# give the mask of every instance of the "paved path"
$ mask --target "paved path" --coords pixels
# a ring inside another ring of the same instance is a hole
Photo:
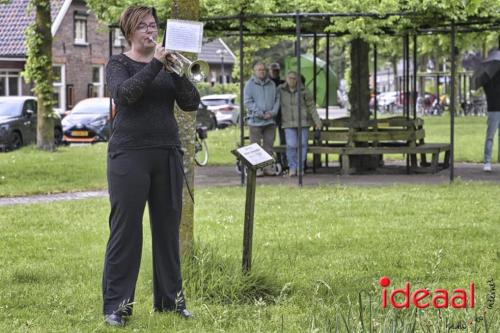
[[[391,162],[391,164],[371,173],[341,176],[338,164],[332,168],[325,168],[319,169],[317,174],[307,173],[303,179],[303,186],[332,185],[381,186],[387,185],[402,184],[444,184],[449,183],[450,175],[449,170],[444,170],[435,174],[423,173],[406,175],[406,168],[404,162]],[[241,184],[241,179],[234,167],[224,166],[218,167],[198,168],[194,183],[198,186],[237,186]],[[493,172],[487,173],[482,170],[482,164],[463,163],[455,164],[455,178],[467,181],[500,182],[500,166],[494,166]],[[292,177],[280,176],[278,177],[262,177],[257,179],[257,184],[288,185],[298,185],[298,177]]]
[[[374,173],[343,176],[339,174],[341,168],[337,167],[320,169],[317,174],[307,173],[303,179],[303,186],[331,185],[364,186],[384,186],[398,184],[449,184],[449,170],[445,170],[435,174],[413,174],[407,175],[405,166],[400,162],[392,162],[392,164],[380,169]],[[232,166],[218,166],[210,167],[196,168],[195,185],[199,187],[212,186],[238,186],[242,183],[240,176]],[[7,198],[0,198],[0,207],[5,206],[19,204],[42,203],[67,200],[75,200],[102,197],[107,197],[107,190],[43,195]],[[493,172],[489,173],[482,171],[482,164],[458,163],[455,167],[455,177],[464,181],[478,181],[500,183],[500,165],[494,165]],[[261,177],[256,180],[259,184],[298,186],[298,177],[275,176],[277,177]]]
[[[103,191],[89,191],[85,192],[63,193],[42,195],[26,196],[22,197],[18,197],[0,198],[0,207],[5,206],[19,204],[44,203],[56,201],[73,200],[94,198],[107,196],[108,194],[107,190]]]

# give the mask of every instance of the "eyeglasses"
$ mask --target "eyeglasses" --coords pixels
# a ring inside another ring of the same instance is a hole
[[[137,28],[136,30],[144,33],[148,31],[148,30],[153,32],[158,30],[157,25],[156,23],[152,23],[148,25],[144,23],[140,23]]]

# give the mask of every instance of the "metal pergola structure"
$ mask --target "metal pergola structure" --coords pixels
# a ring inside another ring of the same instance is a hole
[[[330,67],[330,53],[331,38],[346,36],[349,32],[323,32],[332,19],[352,18],[367,18],[375,20],[385,20],[395,17],[401,19],[408,18],[417,19],[426,17],[414,12],[398,12],[382,14],[376,13],[313,13],[298,12],[294,13],[258,14],[245,14],[200,18],[205,24],[204,30],[217,35],[234,36],[239,36],[240,97],[240,113],[244,111],[243,91],[244,87],[244,36],[264,36],[295,35],[296,43],[296,55],[298,78],[301,74],[300,43],[301,37],[313,37],[313,72],[316,73],[317,41],[318,37],[326,37],[326,67]],[[454,181],[454,130],[456,98],[455,93],[456,61],[457,53],[455,40],[458,33],[468,33],[500,30],[500,17],[485,17],[470,18],[466,21],[450,21],[445,19],[438,21],[442,23],[431,26],[424,23],[404,33],[385,27],[380,29],[380,35],[398,36],[402,37],[403,61],[403,92],[404,96],[403,113],[410,120],[410,111],[414,110],[412,116],[416,119],[417,69],[417,36],[424,35],[447,34],[450,38],[450,49],[451,75],[450,86],[451,90],[450,99],[450,181]],[[373,45],[373,51],[374,84],[375,94],[374,105],[374,118],[377,118],[377,46]],[[326,71],[326,118],[329,119],[329,84],[328,71]],[[245,28],[244,22],[259,22],[261,31],[251,31]],[[240,116],[240,145],[244,146],[244,117]],[[115,23],[109,26],[109,41],[110,57],[112,53],[112,29],[118,27]],[[298,131],[298,157],[302,154],[301,131]],[[313,95],[316,99],[316,77],[314,74],[313,89]],[[298,183],[301,187],[303,183],[302,173],[299,172]],[[413,73],[410,75],[410,58],[413,58]],[[245,177],[242,169],[240,183],[244,185]],[[294,29],[279,24],[287,21],[289,26],[294,25]],[[413,42],[413,56],[410,55],[410,42]],[[410,105],[410,96],[413,92],[413,106]],[[407,156],[407,172],[409,172],[409,156]],[[298,113],[301,114],[301,105],[298,101]],[[297,80],[298,89],[301,89],[301,81]],[[303,167],[299,162],[299,168]],[[301,127],[299,116],[299,127]]]
[[[244,36],[260,36],[295,35],[296,41],[296,57],[298,78],[301,74],[301,50],[300,43],[301,37],[313,37],[314,60],[313,71],[316,74],[317,43],[317,37],[326,37],[326,66],[329,67],[330,38],[343,36],[348,34],[347,32],[339,33],[325,33],[324,29],[330,24],[330,20],[344,18],[370,18],[376,20],[385,20],[392,17],[417,19],[425,17],[413,12],[405,12],[381,14],[373,13],[297,13],[256,14],[246,15],[242,13],[238,15],[201,18],[205,23],[205,31],[231,36],[239,36],[240,93],[240,113],[244,111],[243,91],[244,87],[243,73],[244,61]],[[401,34],[390,28],[382,28],[381,34],[394,36],[398,35],[402,37],[403,43],[403,89],[404,97],[403,113],[409,120],[411,108],[413,112],[412,117],[416,119],[417,69],[417,35],[446,34],[450,37],[451,88],[450,101],[450,170],[449,175],[450,181],[454,181],[454,131],[456,98],[455,90],[456,64],[457,60],[456,37],[457,33],[464,33],[500,30],[500,17],[484,17],[482,18],[471,18],[463,22],[456,22],[442,19],[440,24],[429,26],[423,23],[410,31]],[[375,100],[374,111],[374,117],[377,118],[377,48],[375,44],[372,50],[373,56]],[[260,32],[252,32],[244,27],[245,22],[259,22]],[[240,115],[240,146],[244,145],[244,119]],[[294,24],[296,29],[283,28],[277,24],[281,21],[287,21],[290,25]],[[301,131],[298,131],[298,153],[299,159],[302,153],[301,136]],[[326,118],[329,119],[328,108],[329,104],[328,97],[329,85],[327,76],[326,113]],[[316,99],[316,75],[314,75],[313,88],[313,95]],[[410,75],[410,58],[413,58],[413,73]],[[302,186],[302,173],[299,172],[298,183]],[[243,169],[240,176],[242,185],[245,179]],[[413,42],[413,56],[410,55],[410,42]],[[413,105],[410,109],[410,96],[413,92]],[[298,100],[298,113],[301,114],[301,104]],[[409,156],[407,156],[407,172],[409,172]],[[298,79],[298,91],[302,82]],[[412,77],[412,83],[410,87],[410,77]],[[301,125],[299,116],[299,129]],[[299,163],[300,170],[303,166]]]

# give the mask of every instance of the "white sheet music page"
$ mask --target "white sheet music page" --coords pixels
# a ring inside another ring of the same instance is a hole
[[[270,155],[262,148],[256,143],[250,145],[242,147],[236,150],[252,165],[255,166],[259,164],[273,160],[273,157]]]
[[[168,50],[184,52],[199,53],[201,52],[203,33],[203,23],[201,22],[184,20],[168,19],[165,35],[165,48]]]

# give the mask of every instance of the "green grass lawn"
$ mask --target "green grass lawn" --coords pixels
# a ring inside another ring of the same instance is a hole
[[[0,153],[0,197],[30,194],[89,190],[106,188],[106,143],[89,146],[80,146],[60,147],[56,153],[47,153],[38,151],[32,147],[28,147],[9,153]],[[483,161],[483,149],[486,124],[486,117],[457,117],[456,122],[456,161],[479,162]],[[209,165],[234,165],[235,159],[231,152],[239,141],[239,129],[233,126],[222,130],[210,131],[208,135],[209,159]],[[449,142],[449,117],[427,117],[425,121],[426,138],[428,142]],[[497,157],[497,145],[495,141],[494,154],[494,161]],[[401,156],[392,155],[396,158],[401,158]]]
[[[462,162],[470,162],[483,163],[484,143],[486,132],[486,117],[455,117],[455,161]],[[441,117],[426,117],[424,121],[424,128],[426,132],[426,142],[449,142],[450,134],[450,119],[448,115]],[[493,155],[493,161],[497,161],[498,151],[498,132],[494,140]]]
[[[32,146],[27,147],[8,153],[0,153],[0,197],[30,194],[66,192],[101,189],[106,188],[106,154],[107,144],[97,144],[90,146],[81,146],[59,147],[57,151],[53,153],[39,151]]]
[[[403,326],[409,327],[415,318],[418,332],[466,332],[462,330],[445,330],[446,326],[458,325],[470,320],[467,332],[481,331],[500,332],[499,300],[486,314],[487,320],[474,320],[474,311],[449,309],[438,314],[433,310],[380,310],[381,290],[377,281],[383,275],[390,276],[393,288],[400,288],[409,280],[413,288],[445,289],[466,288],[471,280],[476,283],[476,314],[481,316],[489,289],[487,280],[493,278],[497,285],[500,280],[500,251],[499,246],[500,186],[457,182],[453,185],[431,186],[396,186],[379,188],[331,187],[306,188],[258,186],[253,243],[253,273],[247,277],[240,273],[245,188],[206,188],[196,190],[195,232],[197,241],[196,257],[183,263],[185,286],[189,307],[198,317],[193,321],[184,321],[172,315],[151,313],[151,245],[147,217],[144,224],[145,239],[141,272],[137,285],[135,311],[126,331],[137,332],[335,332],[338,326],[340,332],[360,332],[358,296],[362,291],[363,322],[367,332],[371,320],[375,332],[403,332]],[[100,284],[104,250],[107,237],[108,202],[105,198],[89,200],[36,205],[0,207],[0,332],[114,332],[102,325]]]

